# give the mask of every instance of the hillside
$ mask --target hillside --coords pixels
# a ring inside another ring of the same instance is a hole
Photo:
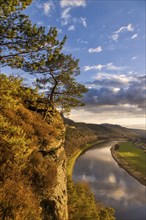
[[[74,121],[70,119],[64,118],[65,124],[70,127],[78,129],[79,128],[85,130],[87,130],[97,135],[98,138],[100,138],[104,137],[108,139],[111,138],[132,138],[141,137],[145,136],[145,130],[135,129],[134,129],[123,127],[119,125],[107,124],[108,123],[102,124],[94,124],[78,122],[74,122]]]
[[[42,105],[35,104],[39,96],[35,90],[24,87],[21,80],[13,76],[7,77],[1,73],[0,78],[1,89],[0,90],[0,189],[0,219],[18,219],[27,220],[52,219],[57,220],[68,219],[67,215],[67,199],[66,176],[66,157],[64,147],[64,137],[65,129],[62,118],[60,116],[59,112],[50,106],[46,119],[44,121]],[[29,106],[31,102],[34,106]]]
[[[64,117],[64,121],[66,125],[66,135],[65,148],[68,155],[69,155],[78,149],[83,147],[88,143],[94,142],[96,140],[112,140],[127,139],[125,140],[145,139],[145,132],[144,130],[132,129],[126,128],[118,125],[106,124],[99,124],[101,125],[95,124],[90,124],[78,122],[73,122],[75,121],[65,118]]]

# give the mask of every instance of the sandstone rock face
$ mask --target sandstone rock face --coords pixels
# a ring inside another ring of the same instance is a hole
[[[67,199],[67,186],[66,181],[67,183],[66,174],[66,157],[64,148],[65,128],[63,121],[59,114],[55,109],[51,114],[50,116],[48,113],[47,122],[54,125],[55,129],[56,129],[56,133],[51,140],[51,141],[50,145],[42,149],[40,149],[40,151],[43,156],[43,164],[47,163],[48,159],[48,157],[53,165],[54,163],[55,175],[51,177],[54,179],[50,181],[54,182],[50,189],[45,188],[43,189],[41,194],[40,195],[40,203],[42,210],[42,217],[40,217],[44,220],[68,220]]]

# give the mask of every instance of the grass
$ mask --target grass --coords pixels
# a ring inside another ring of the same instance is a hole
[[[131,142],[123,142],[125,143],[120,143],[119,146],[120,146],[118,150],[118,154],[124,161],[128,163],[128,165],[130,165],[133,170],[138,171],[144,175],[145,177],[146,175],[146,154],[142,149],[138,148]]]
[[[80,154],[86,150],[87,149],[93,147],[93,146],[102,142],[104,141],[97,141],[91,144],[86,144],[84,148],[77,150],[73,155],[68,158],[67,165],[67,176],[72,176],[72,172],[73,172],[74,165],[77,159],[80,155]]]

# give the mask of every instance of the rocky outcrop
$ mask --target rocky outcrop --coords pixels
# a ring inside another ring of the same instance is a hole
[[[67,220],[68,218],[67,201],[67,192],[66,181],[67,183],[66,174],[66,157],[64,148],[65,128],[62,118],[61,118],[59,113],[55,110],[54,110],[50,112],[52,113],[48,113],[47,119],[47,123],[52,125],[55,129],[55,135],[51,138],[51,142],[49,145],[42,149],[40,149],[40,152],[43,156],[43,163],[47,163],[48,159],[48,157],[51,162],[51,164],[54,164],[54,169],[55,175],[50,176],[52,184],[52,186],[48,188],[44,188],[40,196],[41,200],[40,205],[41,203],[42,211],[42,219],[45,220]]]
[[[45,121],[42,121],[42,129],[41,126],[38,128],[43,130],[45,134],[40,142],[40,145],[38,149],[34,154],[31,159],[31,168],[30,172],[33,178],[32,181],[32,186],[40,205],[41,213],[39,219],[44,220],[68,220],[67,199],[67,189],[66,166],[66,156],[64,147],[65,131],[65,127],[62,119],[58,111],[54,109],[50,109],[50,110]],[[48,125],[50,130],[46,130]]]

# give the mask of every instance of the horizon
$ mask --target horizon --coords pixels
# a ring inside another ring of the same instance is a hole
[[[145,125],[137,124],[132,124],[130,125],[126,124],[128,125],[124,124],[119,124],[112,122],[114,123],[107,122],[103,122],[99,123],[98,121],[97,124],[95,120],[94,122],[92,121],[84,121],[86,120],[82,121],[76,119],[76,118],[68,116],[70,115],[65,115],[65,119],[66,118],[75,122],[76,123],[80,123],[91,124],[102,125],[107,124],[111,125],[115,125],[123,127],[130,129],[135,129],[142,130],[146,131],[146,125],[144,124]]]

